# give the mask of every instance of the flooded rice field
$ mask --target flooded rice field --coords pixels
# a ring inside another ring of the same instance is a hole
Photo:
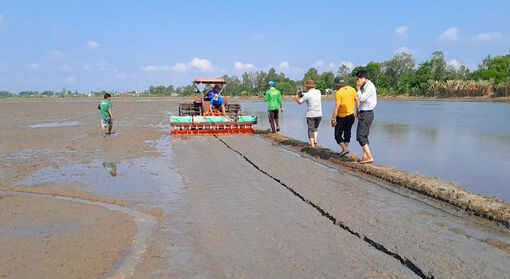
[[[374,113],[375,117],[369,138],[370,146],[378,164],[397,168],[411,173],[437,177],[448,182],[453,182],[468,190],[482,195],[493,196],[506,201],[510,200],[510,103],[457,102],[439,101],[379,101]],[[305,117],[306,104],[300,106],[293,102],[284,102],[284,113],[280,115],[281,134],[307,141],[307,129]],[[319,128],[319,145],[336,150],[340,150],[333,136],[333,129],[330,124],[335,101],[322,101],[323,118]],[[244,111],[258,115],[260,128],[269,128],[266,103],[261,102],[244,103]],[[352,127],[351,152],[362,154],[361,148],[355,140],[357,121]]]
[[[474,216],[447,204],[353,172],[284,148],[257,135],[174,137],[169,134],[168,117],[177,112],[179,100],[114,100],[114,135],[103,137],[100,131],[96,100],[29,101],[9,100],[0,104],[0,278],[333,278],[346,277],[363,278],[466,278],[503,278],[510,273],[510,234],[504,225]],[[396,144],[404,152],[408,141],[414,139],[425,146],[436,146],[420,136],[411,123],[407,123],[407,132],[401,131],[404,142],[392,137],[386,142],[382,123],[391,122],[381,111],[373,132],[374,152],[379,163],[387,155],[379,144]],[[281,125],[283,132],[299,138],[307,134],[302,126],[304,109],[287,102]],[[259,113],[260,127],[267,125],[264,102],[242,102],[246,111]],[[327,145],[329,128],[321,125],[320,145]],[[442,132],[437,132],[437,140],[444,137]],[[382,111],[385,105],[382,101],[378,109]]]

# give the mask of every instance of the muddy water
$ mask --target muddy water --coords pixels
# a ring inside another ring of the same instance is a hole
[[[510,103],[451,102],[427,101],[379,101],[375,111],[375,118],[369,139],[377,163],[404,170],[411,173],[441,178],[448,182],[454,182],[473,192],[489,196],[494,196],[506,201],[510,201],[510,171]],[[280,116],[282,134],[304,140],[308,137],[305,117],[306,105],[299,106],[294,102],[285,102],[284,107],[284,114]],[[323,120],[319,128],[319,145],[337,150],[339,149],[333,137],[333,128],[329,125],[334,107],[334,101],[323,101]],[[265,103],[261,102],[243,103],[244,112],[259,115],[259,128],[269,128]],[[352,129],[351,152],[361,155],[362,150],[355,140],[356,122]]]

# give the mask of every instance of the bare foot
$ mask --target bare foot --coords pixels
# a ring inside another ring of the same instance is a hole
[[[366,160],[362,160],[358,163],[363,164],[368,164],[373,163],[374,160],[372,159],[364,159]]]

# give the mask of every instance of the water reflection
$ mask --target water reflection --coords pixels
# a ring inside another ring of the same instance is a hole
[[[510,202],[510,188],[507,183],[510,179],[510,110],[510,103],[445,102],[417,101],[387,101],[381,100],[375,110],[375,118],[369,137],[371,148],[377,163],[401,169],[411,173],[421,174],[433,177],[438,177],[448,182],[454,182],[471,191],[490,196],[494,196]],[[307,109],[292,102],[284,102],[285,112],[280,115],[280,125],[282,133],[300,140],[307,142],[305,114]],[[333,129],[328,125],[334,108],[334,101],[322,101],[323,120],[319,128],[319,145],[338,151],[340,149],[333,138]],[[267,118],[267,104],[263,102],[242,103],[244,113],[257,115],[259,122],[256,127],[267,129],[269,125]],[[352,129],[351,152],[359,155],[363,152],[355,140],[357,122]]]
[[[398,142],[406,142],[410,132],[410,128],[408,124],[385,123],[374,123],[373,128],[374,132],[378,131],[382,131],[390,140]]]
[[[424,129],[418,129],[416,130],[419,136],[423,138],[428,141],[435,142],[437,141],[438,137],[438,131],[434,129],[422,128]]]
[[[117,174],[117,164],[112,162],[103,162],[103,166],[109,173],[112,177],[115,177]]]

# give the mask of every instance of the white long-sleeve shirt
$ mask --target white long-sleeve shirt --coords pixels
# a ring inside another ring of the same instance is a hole
[[[369,79],[366,84],[360,88],[357,92],[357,97],[360,102],[360,105],[359,110],[365,110],[363,111],[369,110],[373,110],[375,107],[377,103],[377,95],[375,86]]]

